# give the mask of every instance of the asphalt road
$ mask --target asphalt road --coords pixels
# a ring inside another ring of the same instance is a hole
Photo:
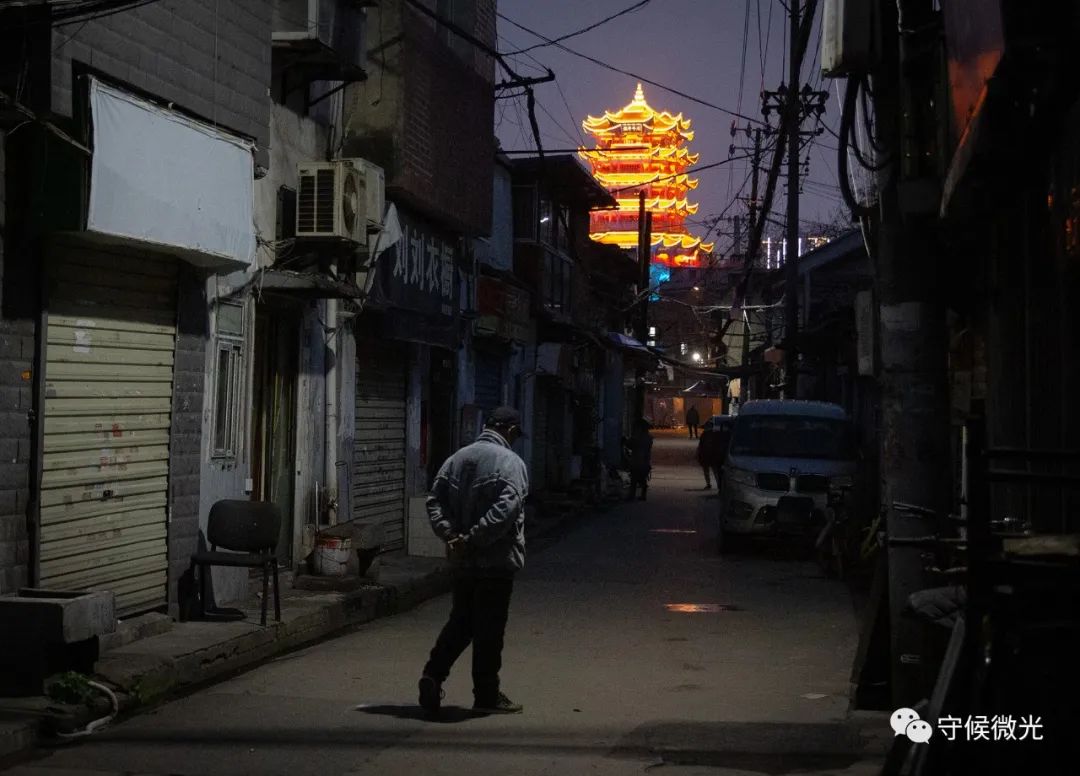
[[[526,708],[518,717],[473,717],[467,653],[446,685],[443,720],[426,721],[415,704],[418,673],[449,608],[448,596],[276,660],[244,674],[115,725],[91,738],[10,770],[11,776],[88,776],[98,774],[423,774],[427,776],[469,774],[696,774],[875,773],[874,764],[865,758],[865,725],[848,717],[848,676],[858,636],[851,598],[839,583],[825,579],[813,563],[767,551],[721,558],[714,553],[716,491],[705,492],[689,439],[658,435],[649,501],[629,503],[582,521],[557,543],[533,553],[515,588],[502,674],[504,691]]]

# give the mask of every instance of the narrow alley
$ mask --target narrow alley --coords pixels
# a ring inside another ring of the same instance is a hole
[[[472,714],[467,652],[447,683],[442,720],[426,721],[416,704],[415,689],[420,667],[448,608],[448,596],[298,652],[114,726],[73,748],[56,750],[10,771],[11,776],[123,773],[158,774],[461,774],[632,774],[664,765],[663,773],[871,773],[872,743],[884,738],[875,721],[852,722],[848,710],[849,676],[857,641],[856,615],[846,587],[823,576],[815,564],[762,551],[721,558],[714,552],[716,492],[704,490],[689,438],[658,432],[649,498],[576,520],[562,539],[533,550],[515,591],[504,657],[503,684],[526,708],[520,717],[477,717]]]

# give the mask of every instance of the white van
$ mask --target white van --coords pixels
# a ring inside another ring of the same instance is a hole
[[[749,401],[739,409],[724,470],[719,523],[718,548],[722,551],[731,543],[724,540],[732,535],[792,534],[813,535],[822,525],[830,486],[851,487],[857,466],[852,426],[843,408],[831,403],[795,400]]]

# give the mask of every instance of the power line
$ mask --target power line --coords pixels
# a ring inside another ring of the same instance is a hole
[[[638,189],[645,185],[652,184],[674,179],[690,173],[697,173],[716,168],[744,159],[750,159],[751,155],[744,155],[730,158],[717,162],[689,167],[681,172],[649,181],[644,184],[638,184],[607,190],[612,194],[619,193],[624,191]]]
[[[760,89],[765,90],[766,67],[768,56],[768,52],[771,41],[773,4],[769,2],[769,13],[766,25],[766,35],[763,47],[762,42],[762,37],[760,5],[761,0],[757,0],[756,16],[758,35],[758,46],[761,69],[761,78]]]
[[[653,0],[641,0],[635,4],[605,18],[597,22],[575,31],[561,36],[544,43],[535,44],[532,46],[507,53],[510,55],[514,55],[526,53],[533,50],[551,45],[556,45],[560,42],[583,34],[599,27],[622,16],[638,10],[649,4]]]
[[[756,124],[765,124],[760,119],[752,118],[681,91],[636,73],[622,69],[603,61],[570,48],[528,28],[512,20],[500,12],[497,12],[498,17],[515,27],[553,45],[567,53],[590,62],[605,69],[630,77],[709,108],[713,109],[734,117]],[[407,0],[412,3],[418,0]]]
[[[580,122],[574,115],[570,107],[565,93],[557,77],[554,82],[566,110],[571,125],[575,129],[582,147],[586,144],[585,138],[581,131]],[[531,54],[525,53],[526,57],[534,62],[539,67],[545,71],[550,69]]]
[[[558,80],[556,80],[555,83],[572,124],[575,128],[582,146],[586,144],[585,138],[581,131],[581,127],[579,122],[574,116],[569,104],[568,100]]]
[[[744,0],[745,7],[744,20],[744,27],[742,43],[738,96],[737,100],[736,111],[741,112],[742,110],[745,85],[746,60],[749,43],[750,0]],[[734,168],[729,170],[728,181],[728,195],[731,196],[734,182]],[[732,121],[732,130],[734,130],[734,118]]]
[[[576,142],[574,138],[570,133],[552,114],[538,99],[536,104],[558,129],[563,133],[564,137],[572,143]]]

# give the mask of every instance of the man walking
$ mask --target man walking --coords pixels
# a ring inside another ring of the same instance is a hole
[[[700,417],[696,406],[691,405],[690,409],[686,411],[685,418],[689,433],[690,438],[696,438],[698,435],[698,427],[700,423]]]
[[[427,500],[428,515],[434,532],[448,545],[448,556],[454,571],[451,613],[434,646],[419,682],[419,705],[431,715],[440,711],[443,684],[457,659],[472,642],[472,671],[474,690],[474,710],[489,713],[519,713],[524,709],[500,691],[499,671],[514,576],[525,564],[524,502],[528,493],[528,475],[524,462],[510,447],[521,434],[521,414],[512,407],[501,407],[493,411],[477,441],[454,454],[440,467]]]

